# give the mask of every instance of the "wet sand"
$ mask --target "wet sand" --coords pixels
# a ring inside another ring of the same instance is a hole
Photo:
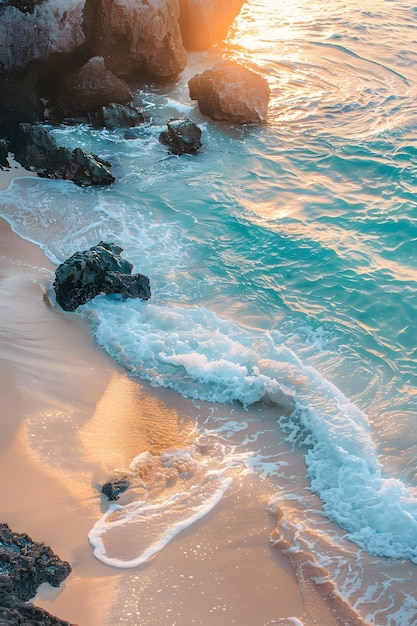
[[[106,507],[100,488],[104,480],[128,464],[134,455],[146,450],[155,452],[186,444],[193,436],[195,406],[171,391],[158,390],[131,378],[93,342],[85,325],[78,316],[61,312],[50,306],[44,295],[50,287],[54,268],[38,248],[16,236],[4,221],[0,220],[0,388],[1,392],[0,487],[2,494],[2,519],[15,531],[26,532],[35,540],[44,542],[73,566],[72,574],[58,590],[43,584],[34,602],[52,613],[80,626],[102,626],[124,624],[228,626],[235,623],[244,626],[297,623],[293,618],[304,619],[305,609],[301,592],[287,556],[268,542],[275,520],[265,511],[270,495],[267,483],[252,475],[235,482],[218,505],[205,517],[180,534],[150,561],[141,567],[125,570],[107,566],[95,559],[87,537],[89,531]],[[0,173],[0,189],[5,188],[12,177],[26,174],[19,167]],[[203,403],[200,410],[210,412],[210,406]]]

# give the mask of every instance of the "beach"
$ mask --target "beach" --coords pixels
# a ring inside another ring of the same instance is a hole
[[[3,495],[2,518],[16,532],[27,532],[34,540],[44,542],[72,566],[72,573],[57,591],[44,583],[33,602],[65,620],[80,626],[128,623],[135,611],[140,624],[207,624],[295,624],[293,618],[303,619],[305,609],[301,592],[287,556],[268,541],[276,520],[266,511],[271,492],[266,481],[250,474],[235,481],[212,511],[179,534],[143,566],[127,569],[108,566],[95,559],[87,534],[107,505],[99,487],[127,464],[133,456],[149,450],[156,456],[162,451],[187,445],[193,437],[196,406],[170,390],[156,390],[147,384],[134,379],[93,342],[86,325],[76,314],[66,314],[51,306],[48,296],[54,268],[39,248],[15,235],[3,219],[0,223],[0,314],[2,407],[1,412],[0,484]],[[33,175],[15,166],[0,173],[1,189],[5,189],[13,177]],[[198,403],[200,413],[213,411],[209,403]],[[235,408],[234,419],[240,418]]]

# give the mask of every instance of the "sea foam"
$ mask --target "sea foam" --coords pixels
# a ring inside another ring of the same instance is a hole
[[[334,385],[321,376],[316,369],[306,364],[290,349],[283,344],[275,345],[273,335],[251,332],[200,307],[170,307],[132,301],[123,303],[118,299],[100,298],[84,307],[84,313],[92,323],[97,341],[132,373],[150,381],[152,385],[169,387],[190,398],[223,403],[240,402],[244,407],[265,399],[285,406],[277,410],[277,417],[289,440],[300,443],[306,450],[305,458],[312,490],[320,496],[325,514],[347,531],[348,537],[371,554],[417,561],[417,497],[399,480],[384,476],[366,416]]]

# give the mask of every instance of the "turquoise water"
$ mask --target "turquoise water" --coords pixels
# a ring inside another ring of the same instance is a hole
[[[366,555],[408,560],[404,580],[413,576],[417,553],[416,395],[417,371],[417,133],[417,11],[411,2],[366,1],[298,2],[251,0],[246,4],[222,49],[190,55],[187,69],[177,83],[165,87],[145,86],[135,96],[151,117],[134,140],[125,140],[122,131],[101,132],[82,126],[53,130],[58,140],[70,146],[80,146],[111,161],[118,182],[106,189],[80,189],[69,183],[29,178],[16,180],[0,198],[0,211],[19,234],[39,244],[55,264],[103,239],[118,242],[137,271],[150,275],[153,299],[148,303],[100,297],[79,312],[88,320],[98,343],[131,372],[157,386],[169,387],[196,401],[237,402],[249,408],[260,400],[286,404],[290,417],[277,407],[277,431],[304,450],[310,489],[319,496],[324,512]],[[257,127],[237,127],[204,119],[188,95],[187,80],[224,52],[266,76],[272,90],[267,125]],[[203,151],[197,156],[171,156],[157,140],[169,117],[190,116],[203,130]],[[405,601],[375,619],[375,609],[368,609],[374,624],[417,624],[414,597],[404,593]],[[358,551],[354,557],[358,571],[351,586],[341,584],[341,594],[364,604],[375,601],[383,585],[373,595],[363,583],[367,570]],[[280,478],[279,463],[271,470],[272,450],[256,449],[254,468]],[[226,485],[221,482],[211,501],[217,502]],[[193,519],[191,512],[179,525]]]

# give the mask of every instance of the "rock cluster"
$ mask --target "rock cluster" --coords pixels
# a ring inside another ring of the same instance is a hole
[[[83,252],[77,252],[58,267],[55,273],[54,288],[57,302],[64,311],[74,311],[81,305],[101,294],[119,294],[126,298],[139,298],[147,301],[151,295],[150,282],[148,277],[141,274],[132,274],[133,265],[128,261],[121,258],[122,248],[113,243],[101,242],[97,245]]]
[[[175,78],[184,69],[186,61],[186,49],[206,49],[224,37],[227,28],[239,11],[244,0],[134,0],[5,0],[0,3],[0,90],[2,97],[0,104],[0,136],[14,122],[42,120],[43,107],[41,98],[50,100],[55,107],[61,106],[67,114],[96,104],[100,106],[113,102],[126,104],[130,99],[126,79],[135,81],[169,79]],[[114,87],[113,96],[103,102],[100,82]],[[96,75],[93,85],[90,81],[92,69]]]

